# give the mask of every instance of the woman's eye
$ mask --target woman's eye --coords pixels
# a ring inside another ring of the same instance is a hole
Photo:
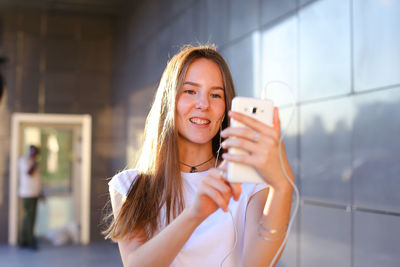
[[[223,97],[219,94],[211,94],[212,98],[221,98]]]
[[[188,90],[184,90],[184,94],[185,93],[192,95],[195,94],[195,91],[190,89],[186,89]]]

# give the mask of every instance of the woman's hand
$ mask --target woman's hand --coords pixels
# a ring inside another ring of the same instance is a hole
[[[279,157],[280,123],[278,108],[274,107],[273,128],[251,117],[237,112],[229,112],[229,116],[234,119],[249,127],[250,128],[240,127],[228,127],[221,133],[222,137],[227,138],[222,144],[223,148],[227,149],[232,147],[239,148],[250,153],[241,155],[226,153],[222,155],[225,160],[246,164],[255,168],[269,186],[275,189],[284,189],[288,188],[289,183],[283,174]],[[289,165],[287,161],[283,144],[282,146],[282,154],[286,169],[292,177]]]
[[[227,162],[225,160],[218,168],[214,168],[210,169],[208,173],[202,180],[198,187],[196,195],[193,204],[188,208],[193,216],[201,220],[205,219],[219,208],[220,208],[226,212],[228,211],[228,205],[232,196],[236,202],[239,198],[241,193],[241,184],[237,183],[230,183],[225,180],[226,166]]]

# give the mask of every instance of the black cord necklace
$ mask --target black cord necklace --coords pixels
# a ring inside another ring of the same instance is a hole
[[[179,163],[182,164],[188,167],[190,167],[190,173],[194,173],[197,172],[197,167],[198,167],[212,160],[214,156],[213,154],[209,159],[197,165],[193,166],[186,164],[182,162]]]

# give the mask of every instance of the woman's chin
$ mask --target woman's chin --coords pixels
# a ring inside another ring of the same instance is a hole
[[[198,145],[207,145],[212,143],[212,137],[207,136],[207,137],[198,136],[194,137],[193,137],[187,136],[189,137],[184,138],[186,142]]]

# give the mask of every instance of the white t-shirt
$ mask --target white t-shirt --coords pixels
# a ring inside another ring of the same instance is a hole
[[[24,198],[33,197],[38,197],[40,194],[41,190],[41,186],[40,173],[39,168],[36,168],[36,169],[32,175],[28,174],[29,169],[32,164],[32,159],[29,158],[29,156],[24,156],[19,159],[19,196]]]
[[[235,236],[232,218],[229,212],[223,212],[220,208],[199,225],[185,244],[170,266],[175,267],[184,267],[189,266],[194,267],[215,266],[219,266],[225,257],[233,249]],[[231,200],[228,207],[233,216],[237,230],[237,243],[235,249],[224,262],[223,266],[226,267],[240,266],[244,243],[245,215],[248,202],[251,196],[268,186],[265,184],[243,184],[242,186],[242,193],[238,201]],[[109,183],[110,189],[114,189],[123,196],[126,196],[131,185],[137,175],[137,170],[127,170],[114,176]],[[195,173],[182,173],[184,184],[184,193],[187,206],[191,205],[194,199],[197,188],[202,179],[208,171]]]

